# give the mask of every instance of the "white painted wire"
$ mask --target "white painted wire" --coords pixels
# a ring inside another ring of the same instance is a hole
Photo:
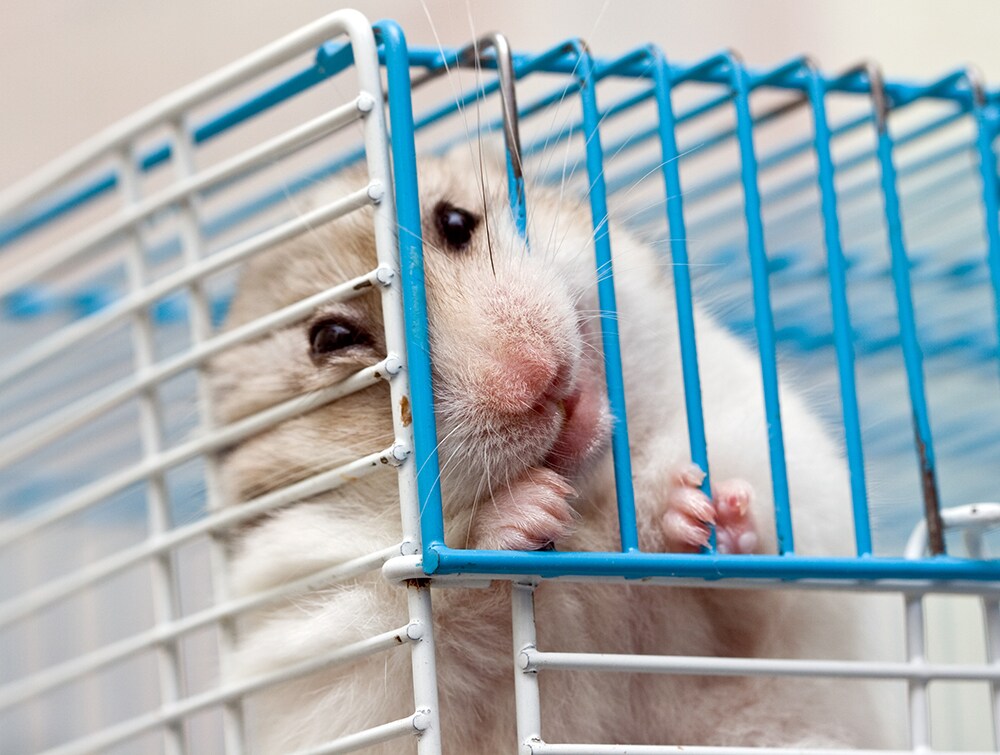
[[[88,343],[117,325],[130,325],[133,335],[134,373],[14,430],[0,446],[0,464],[13,465],[131,401],[138,400],[143,453],[140,458],[0,526],[0,547],[21,544],[137,483],[145,483],[150,518],[147,539],[21,592],[0,605],[0,627],[10,627],[147,561],[153,565],[154,627],[0,686],[0,709],[10,709],[151,650],[159,657],[160,699],[157,709],[49,749],[47,753],[101,752],[159,729],[169,755],[186,753],[186,721],[207,709],[223,707],[226,752],[244,752],[240,702],[247,694],[333,663],[350,661],[403,644],[412,646],[415,696],[420,702],[412,716],[326,744],[315,752],[345,752],[398,736],[418,734],[421,755],[440,751],[430,598],[426,585],[408,588],[411,621],[407,626],[261,677],[184,697],[177,643],[198,630],[216,624],[221,631],[221,661],[232,648],[232,620],[247,611],[378,568],[390,556],[419,550],[418,509],[412,464],[400,474],[407,542],[261,593],[233,600],[227,593],[224,539],[229,529],[270,511],[335,488],[377,470],[405,464],[413,435],[404,427],[390,447],[230,508],[220,508],[213,455],[263,430],[382,381],[389,381],[398,431],[407,394],[405,381],[392,379],[401,372],[404,348],[395,223],[388,155],[379,69],[370,24],[356,12],[337,13],[131,118],[41,173],[53,186],[116,154],[120,186],[128,202],[124,209],[52,249],[36,254],[4,276],[0,289],[8,292],[40,277],[60,275],[118,239],[127,243],[129,291],[118,301],[27,346],[0,366],[0,383],[31,379],[33,371],[53,361],[68,347]],[[331,387],[293,398],[224,426],[215,426],[203,369],[218,353],[278,328],[302,321],[324,303],[357,296],[364,289],[382,294],[388,350],[387,358]],[[360,92],[345,104],[201,171],[195,169],[186,117],[192,107],[341,32],[350,35]],[[379,266],[364,275],[227,332],[213,336],[205,279],[342,215],[373,205]],[[207,256],[198,209],[200,195],[225,186],[348,125],[362,121],[370,182],[352,193]],[[209,543],[214,593],[211,607],[186,616],[177,613],[172,566],[180,547],[206,538]],[[173,446],[165,443],[159,395],[169,380],[193,368],[197,370],[199,430]],[[144,225],[167,206],[177,208],[183,267],[146,283]],[[197,458],[204,459],[207,514],[195,521],[171,528],[166,476],[175,467]],[[141,198],[133,146],[150,128],[170,128],[170,153],[179,175],[168,187]],[[175,291],[187,294],[190,343],[187,349],[157,362],[149,308]],[[3,195],[0,205],[8,213],[48,190],[43,178],[33,178]]]
[[[167,623],[159,623],[149,630],[83,655],[0,687],[0,710],[18,705],[59,686],[68,684],[165,642],[170,642],[210,625],[268,606],[295,596],[321,590],[378,569],[385,561],[400,552],[400,544],[326,568],[302,578],[248,596],[215,603],[211,607]]]
[[[222,685],[205,693],[185,698],[175,703],[161,706],[158,710],[134,718],[46,751],[41,755],[82,755],[101,752],[163,726],[170,724],[207,709],[244,697],[262,689],[308,675],[332,665],[351,662],[408,644],[413,641],[408,637],[408,625],[341,647],[295,664],[251,678],[236,684]]]
[[[177,581],[171,552],[164,552],[151,559],[152,573],[152,599],[155,624],[160,625],[174,621],[180,608]],[[163,433],[161,403],[156,388],[148,388],[139,395],[139,425],[143,458],[148,459],[160,453]],[[146,481],[147,517],[147,530],[151,538],[159,537],[170,528],[171,521],[169,493],[164,474],[160,472],[150,476]],[[182,682],[178,644],[166,641],[158,644],[156,651],[161,703],[175,704],[181,695]],[[132,316],[130,331],[132,343],[134,368],[138,372],[149,369],[155,360],[154,327],[148,310],[136,310]],[[137,292],[143,288],[147,274],[145,235],[141,225],[134,225],[125,259],[130,292]],[[139,178],[136,174],[135,149],[124,149],[117,164],[126,209],[134,206],[141,200]],[[165,755],[183,755],[187,752],[182,722],[174,722],[165,728]]]
[[[180,234],[183,260],[186,266],[198,265],[206,253],[199,210],[199,196],[189,193],[180,206]],[[213,331],[210,305],[204,280],[196,279],[186,288],[189,300],[188,319],[191,349],[195,349],[210,339]],[[210,580],[213,598],[217,604],[230,601],[229,532],[217,531],[209,535]],[[225,752],[232,755],[242,755],[245,751],[244,714],[242,697],[225,702],[223,709],[223,728]],[[195,159],[188,129],[182,117],[171,123],[170,136],[179,181],[189,180],[196,175]],[[196,370],[196,396],[201,434],[210,434],[217,424],[212,405],[213,397],[205,362],[200,362]],[[223,508],[218,453],[207,453],[204,458],[204,473],[206,508],[210,514]],[[219,623],[219,673],[222,678],[230,678],[232,669],[230,660],[237,646],[237,627],[231,617],[223,616]]]
[[[139,310],[192,283],[233,266],[315,227],[370,204],[374,187],[370,185],[317,209],[302,214],[288,221],[235,244],[195,264],[190,264],[147,285],[141,291],[125,297],[91,316],[69,325],[21,352],[0,368],[0,385],[8,382],[58,355],[68,347],[100,333]]]

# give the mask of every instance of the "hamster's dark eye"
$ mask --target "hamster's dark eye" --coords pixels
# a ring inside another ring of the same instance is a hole
[[[315,323],[309,330],[310,355],[315,358],[355,345],[364,345],[370,343],[370,339],[367,334],[350,322],[339,319],[328,319]]]
[[[435,218],[438,230],[446,244],[454,250],[460,250],[468,244],[479,222],[479,218],[466,210],[454,206],[445,202],[441,202],[435,208]]]

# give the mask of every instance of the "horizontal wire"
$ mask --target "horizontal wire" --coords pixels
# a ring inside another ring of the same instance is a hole
[[[359,95],[351,101],[288,131],[191,176],[177,181],[167,188],[96,223],[85,232],[9,270],[0,284],[0,297],[58,268],[63,272],[67,264],[80,262],[103,243],[149,219],[155,212],[193,196],[259,165],[270,163],[286,153],[308,144],[363,117],[360,100],[368,95]]]
[[[79,590],[97,583],[151,557],[165,552],[200,536],[229,527],[287,504],[329,491],[392,462],[393,447],[361,458],[238,505],[230,506],[189,525],[174,529],[164,534],[148,538],[138,545],[125,549],[63,577],[51,581],[0,604],[0,627],[19,621],[44,608],[70,596]]]
[[[201,103],[232,91],[241,83],[271,71],[274,67],[343,33],[352,38],[370,29],[370,23],[355,11],[346,10],[331,13],[272,43],[162,98],[107,128],[0,194],[0,215],[11,213],[27,204],[51,187],[57,185],[138,137],[145,131],[183,116]]]
[[[219,353],[272,331],[305,319],[318,307],[330,301],[344,301],[359,295],[370,286],[379,285],[379,275],[384,275],[387,269],[380,268],[353,279],[194,345],[188,350],[169,359],[142,370],[102,391],[89,395],[5,437],[0,444],[0,467],[14,463],[43,446],[60,438],[140,393],[165,381],[188,369],[198,366]]]
[[[992,667],[982,664],[942,664],[864,661],[803,660],[746,658],[721,658],[705,656],[664,656],[546,652],[528,650],[521,653],[522,670],[587,670],[596,671],[696,675],[812,677],[913,680],[1000,681],[1000,666]]]
[[[182,720],[204,710],[253,693],[267,687],[310,674],[334,664],[358,660],[412,642],[407,633],[409,625],[400,627],[337,649],[314,658],[254,677],[240,683],[223,686],[163,707],[157,711],[136,717],[60,746],[45,751],[40,755],[84,755],[88,753],[104,752],[116,745],[173,722]]]
[[[156,625],[151,629],[10,683],[0,688],[0,710],[11,707],[73,681],[160,644],[171,641],[204,627],[301,593],[315,591],[377,569],[388,559],[400,553],[398,544],[368,555],[347,561],[265,591],[217,604],[207,609],[173,621]]]
[[[779,747],[749,747],[666,745],[577,744],[532,743],[523,751],[535,755],[788,755],[793,752],[797,755],[914,755],[914,749],[898,750],[886,750],[827,748],[802,748],[797,746],[795,750]],[[995,755],[995,751],[972,751],[968,750],[956,751],[934,749],[934,755]]]
[[[240,262],[269,248],[286,241],[329,221],[373,203],[373,194],[379,196],[374,185],[370,185],[322,207],[312,210],[224,249],[196,263],[189,264],[151,283],[142,289],[126,296],[89,317],[67,325],[0,366],[0,384],[7,383],[62,351],[104,330],[168,294]]]
[[[385,742],[408,735],[416,735],[419,731],[419,720],[422,714],[418,712],[410,716],[360,732],[339,738],[325,745],[295,752],[295,755],[334,755],[356,751],[363,747]]]
[[[390,362],[396,363],[396,357],[390,356],[376,364],[361,370],[335,385],[298,396],[230,424],[214,428],[202,436],[147,457],[137,464],[100,479],[62,497],[44,507],[42,511],[25,515],[9,522],[0,529],[0,547],[8,546],[44,527],[49,526],[90,507],[131,485],[199,456],[221,450],[286,420],[323,406],[333,401],[376,384],[387,376]]]

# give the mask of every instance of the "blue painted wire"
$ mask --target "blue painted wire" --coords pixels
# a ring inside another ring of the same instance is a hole
[[[749,107],[750,77],[739,61],[732,57],[728,59],[728,79],[734,91],[746,221],[748,246],[752,281],[756,333],[761,364],[775,512],[775,523],[779,554],[794,554],[794,545],[784,444],[779,401],[774,327],[770,301],[767,259],[765,250],[760,193],[757,181],[757,165],[753,142],[753,123]]]
[[[621,545],[623,552],[639,551],[623,377],[611,254],[611,244],[608,226],[608,212],[599,126],[600,122],[593,77],[593,63],[588,50],[579,48],[576,75],[579,81],[589,184],[589,195],[594,234],[594,243],[597,272],[601,330],[609,404],[614,420],[612,443]]]
[[[893,142],[887,127],[878,131],[877,147],[886,223],[891,256],[891,266],[896,296],[901,339],[920,468],[925,494],[939,500],[937,489],[935,456],[925,389],[922,363],[923,359],[917,337],[909,274],[909,263],[904,240],[897,185],[897,177],[893,157]]]
[[[853,507],[856,551],[859,556],[871,555],[872,548],[856,384],[852,332],[846,292],[846,267],[841,242],[830,140],[831,134],[826,114],[824,85],[818,73],[812,69],[809,98],[813,113],[815,150],[817,159],[825,242],[827,250],[828,270],[833,320],[833,330],[840,382],[841,400]]]
[[[996,125],[996,106],[986,107],[979,103],[974,103],[974,112],[977,124],[977,135],[976,142],[979,158],[979,167],[982,184],[982,196],[987,244],[987,259],[994,298],[994,306],[996,321],[997,342],[1000,346],[1000,224],[1000,199],[998,195],[997,159],[992,146]]]
[[[409,58],[404,34],[396,21],[384,20],[373,26],[384,53],[387,80],[395,194],[407,347],[406,360],[410,391],[414,438],[414,461],[416,465],[422,539],[425,556],[425,568],[432,573],[434,548],[444,543],[444,534],[437,437],[432,384],[417,170],[414,142],[414,124],[411,100]]]
[[[666,195],[666,207],[670,239],[671,257],[686,411],[691,459],[705,474],[702,491],[711,497],[710,475],[698,363],[687,239],[683,208],[683,195],[679,173],[679,159],[675,131],[676,126],[671,98],[670,70],[665,56],[659,48],[651,47],[649,51],[653,67],[654,90],[658,114],[658,126],[661,145],[662,169]],[[716,541],[713,527],[706,551],[714,552]]]

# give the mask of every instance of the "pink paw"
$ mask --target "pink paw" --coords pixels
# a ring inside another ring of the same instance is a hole
[[[577,494],[563,477],[549,468],[533,468],[526,471],[522,478],[496,491],[488,498],[481,502],[476,525],[480,534],[475,547],[490,550],[519,550],[528,551],[544,549],[569,536],[575,528],[577,515],[568,500]]]
[[[699,489],[705,475],[695,464],[678,467],[671,476],[671,484],[661,521],[668,551],[678,552],[696,552],[708,543],[712,525],[715,525],[717,553],[739,554],[752,553],[759,543],[750,508],[753,492],[748,483],[738,479],[713,484],[711,500]]]

